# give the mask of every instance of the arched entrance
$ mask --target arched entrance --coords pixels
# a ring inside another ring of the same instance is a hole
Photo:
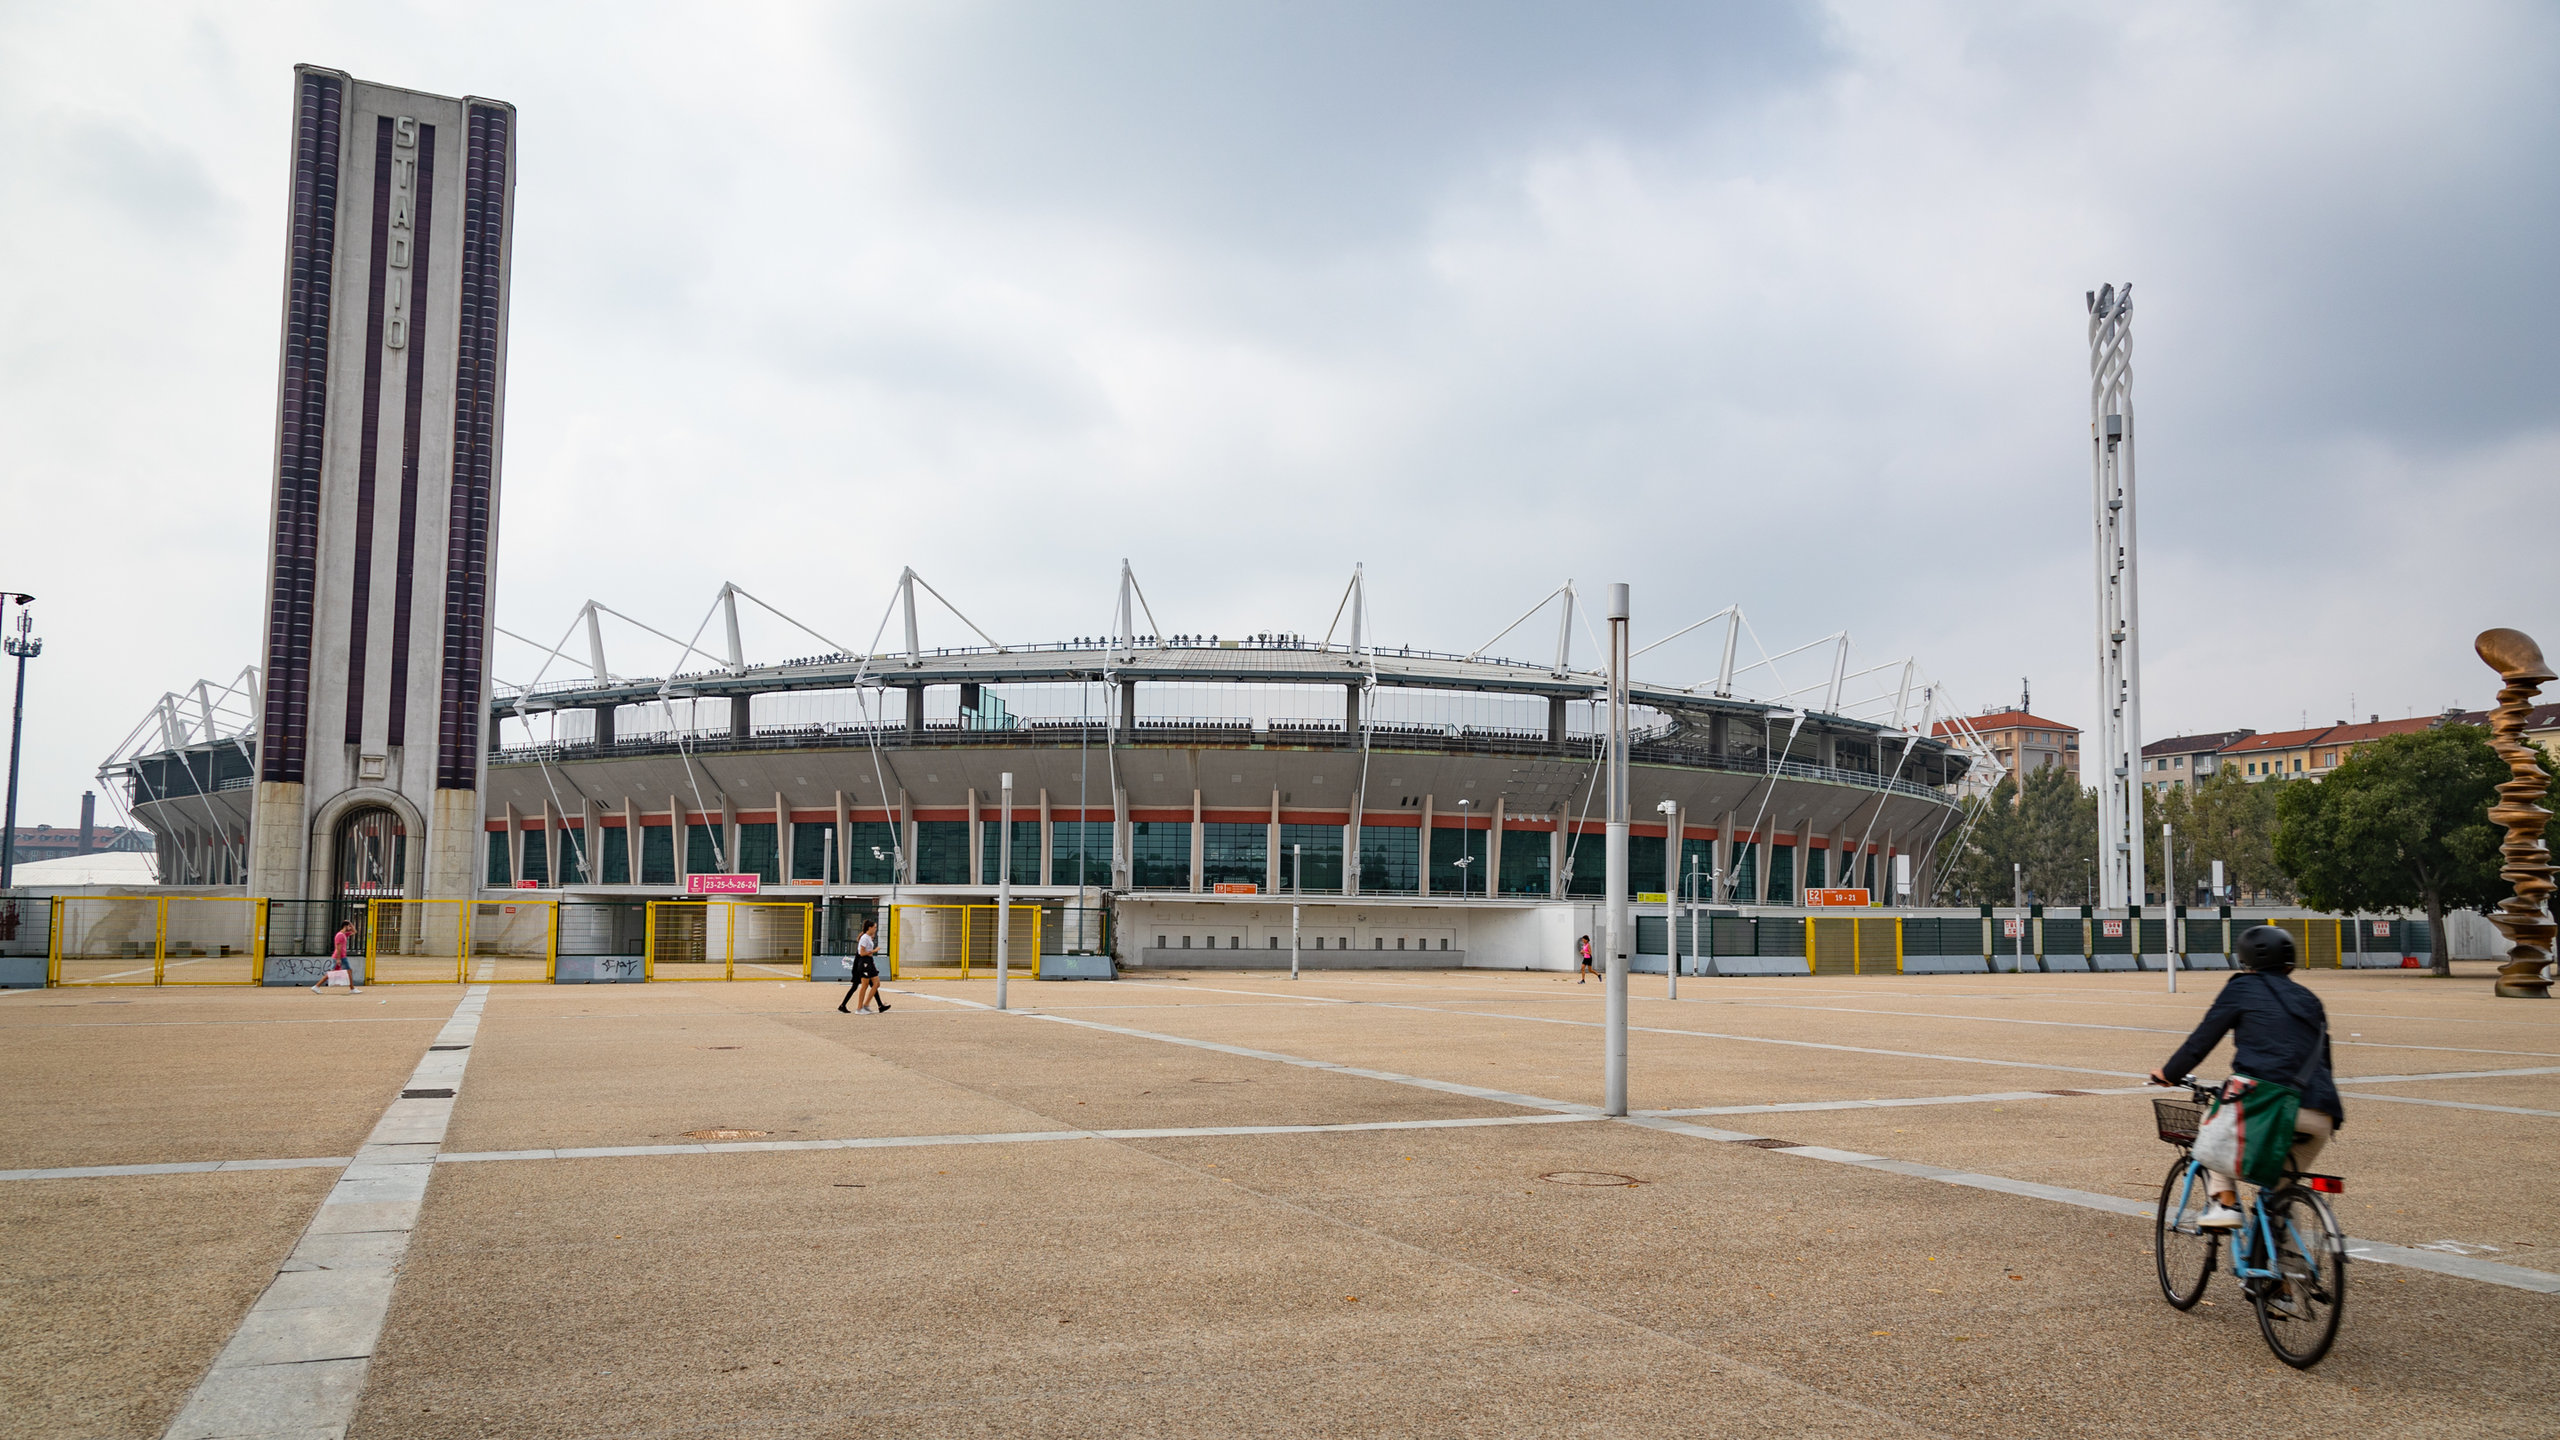
[[[378,805],[352,809],[337,823],[332,849],[333,863],[331,931],[348,919],[358,920],[361,931],[366,904],[373,899],[401,899],[405,892],[407,838],[403,820],[394,810]]]

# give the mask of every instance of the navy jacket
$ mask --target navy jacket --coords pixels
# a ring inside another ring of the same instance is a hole
[[[2247,971],[2230,977],[2200,1024],[2162,1068],[2172,1080],[2190,1075],[2226,1033],[2234,1036],[2233,1071],[2257,1079],[2292,1085],[2317,1044],[2321,1053],[2309,1079],[2301,1086],[2303,1107],[2329,1113],[2342,1128],[2346,1116],[2331,1073],[2329,1048],[2323,1036],[2325,1010],[2317,996],[2295,981],[2263,972]]]

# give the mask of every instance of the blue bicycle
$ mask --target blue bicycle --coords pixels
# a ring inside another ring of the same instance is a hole
[[[2302,1173],[2288,1166],[2283,1179],[2243,1204],[2240,1227],[2231,1231],[2231,1269],[2256,1312],[2262,1334],[2276,1356],[2290,1366],[2306,1370],[2328,1354],[2338,1331],[2346,1299],[2347,1242],[2324,1196],[2344,1193],[2340,1177]],[[2155,1218],[2155,1252],[2160,1285],[2169,1304],[2183,1311],[2197,1305],[2216,1266],[2223,1231],[2202,1228],[2198,1223],[2212,1200],[2206,1170],[2190,1153],[2205,1114],[2221,1087],[2186,1082],[2191,1099],[2154,1099],[2159,1139],[2182,1149],[2164,1182]]]

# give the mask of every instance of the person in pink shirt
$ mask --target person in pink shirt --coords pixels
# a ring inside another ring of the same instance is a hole
[[[319,981],[312,988],[316,991],[324,991],[329,985],[330,975],[341,970],[348,972],[347,988],[352,995],[359,988],[348,955],[355,929],[355,922],[351,919],[340,926],[333,939],[329,966]]]

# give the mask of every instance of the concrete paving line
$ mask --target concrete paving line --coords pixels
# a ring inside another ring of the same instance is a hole
[[[1849,1007],[1782,1004],[1733,1000],[1683,1001],[1669,1003],[1723,1004],[1737,1008],[1797,1010],[1982,1023],[2089,1029],[2182,1036],[2190,1032],[2188,1028],[2144,1027],[2022,1018],[1882,1010]],[[2556,1053],[2394,1043],[2332,1037],[2332,1043],[2338,1047],[2374,1048],[2469,1054],[2513,1055],[2537,1058],[2560,1058]]]
[[[1892,1050],[1838,1044],[1650,1026],[1630,1025],[1631,1032],[1679,1036],[1914,1059],[2094,1075],[2120,1079],[2141,1079],[2141,1074],[2067,1065]],[[1380,1009],[1404,1009],[1476,1019],[1493,1019],[1521,1023],[1559,1025],[1595,1029],[1602,1027],[1601,1021],[1447,1010],[1437,1007],[1383,1001],[1359,1003]]]
[[[2360,1103],[2373,1102],[2394,1103],[2540,1117],[2560,1118],[2560,1111],[2499,1105],[2480,1102],[2464,1102],[2353,1091]]]
[[[1812,1145],[1770,1146],[1756,1146],[1774,1153],[1848,1165],[1969,1188],[2047,1201],[2143,1220],[2155,1217],[2156,1203]],[[2348,1254],[2356,1259],[2426,1271],[2535,1293],[2560,1295],[2560,1274],[2425,1250],[2349,1238]],[[1711,1129],[1676,1120],[1631,1116],[1622,1123],[1727,1143],[1762,1142],[1765,1138]]]
[[[2150,1217],[2155,1211],[2151,1203],[1816,1146],[1784,1146],[1760,1148],[1990,1191],[2063,1203],[2129,1216]],[[1024,1017],[1229,1054],[1490,1099],[1551,1112],[1582,1115],[1597,1114],[1597,1107],[1361,1068],[1059,1016],[1025,1013]],[[2560,1294],[2560,1274],[2373,1242],[2349,1240],[2349,1253],[2359,1259],[2440,1273],[2537,1293]],[[1768,1138],[1744,1132],[1726,1131],[1656,1116],[1630,1115],[1617,1123],[1728,1143],[1757,1142]]]
[[[2437,1080],[2499,1078],[2560,1074],[2560,1067],[2533,1067],[2513,1069],[2422,1073],[2373,1076],[2336,1076],[2336,1084],[2365,1084],[2398,1083]]]
[[[694,1144],[539,1149],[495,1152],[460,1152],[438,1155],[437,1164],[639,1157],[650,1156],[912,1148],[996,1144],[1053,1143],[1062,1141],[1206,1138],[1475,1128],[1543,1124],[1597,1122],[1597,1114],[1537,1114],[1533,1115],[1309,1124],[1101,1129],[842,1138],[801,1141],[709,1142]]]
[[[1339,1004],[1360,1003],[1336,997],[1248,990],[1157,981],[1131,981],[1123,979],[1120,983],[1139,988],[1177,990],[1189,993],[1211,993],[1230,994],[1301,1003],[1326,1003]]]
[[[406,1250],[469,1061],[490,985],[471,985],[404,1085],[326,1198],[292,1252],[165,1431],[164,1440],[248,1440],[254,1437],[341,1437],[354,1416],[390,1302],[398,1265]]]
[[[2063,1098],[2149,1094],[2160,1095],[2167,1093],[2155,1086],[2145,1085],[2084,1091],[2018,1091],[1939,1096],[1806,1102],[1788,1102],[1752,1105],[1644,1110],[1631,1113],[1648,1118],[1834,1111],[1873,1108],[1899,1108],[1962,1104],[2041,1101]]]
[[[310,1157],[63,1167],[0,1171],[0,1181],[70,1179],[212,1173],[313,1168],[344,1168],[355,1162],[352,1157]]]

